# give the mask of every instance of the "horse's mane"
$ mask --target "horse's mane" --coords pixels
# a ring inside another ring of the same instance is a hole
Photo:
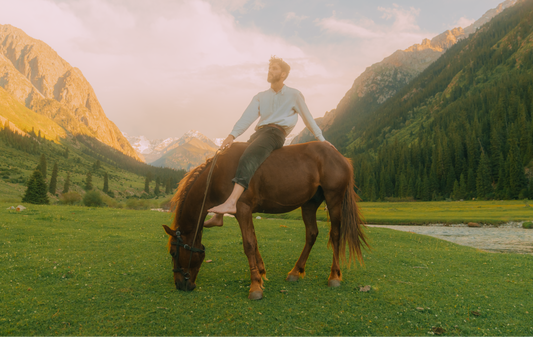
[[[197,179],[205,170],[209,165],[212,162],[213,158],[208,158],[206,162],[198,166],[185,175],[183,179],[179,183],[177,190],[175,194],[171,200],[171,211],[175,211],[175,215],[173,223],[171,229],[177,229],[177,220],[182,212],[183,204],[193,184]]]

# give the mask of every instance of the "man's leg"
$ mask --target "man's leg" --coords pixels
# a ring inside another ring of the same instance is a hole
[[[236,214],[236,205],[237,201],[245,190],[245,188],[237,183],[235,183],[233,190],[229,198],[222,204],[213,208],[209,209],[209,212],[213,212],[219,214],[217,215],[222,215],[227,213],[230,214]]]
[[[204,223],[204,228],[216,227],[220,227],[223,226],[223,214],[215,214],[213,217],[205,222]]]
[[[279,130],[275,128],[266,128],[257,132],[258,133],[251,138],[255,138],[244,152],[240,159],[236,174],[233,180],[235,182],[233,190],[229,198],[221,205],[209,209],[209,211],[221,214],[227,213],[232,214],[236,214],[236,204],[238,200],[247,187],[253,175],[259,166],[263,163],[273,150],[277,149],[282,147],[284,142],[284,134]]]

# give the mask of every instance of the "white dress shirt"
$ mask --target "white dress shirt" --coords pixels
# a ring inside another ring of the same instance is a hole
[[[259,118],[260,118],[255,130],[262,126],[270,124],[275,124],[281,127],[285,130],[286,135],[289,135],[297,123],[298,115],[301,116],[307,128],[312,132],[316,139],[323,141],[325,140],[320,129],[317,125],[308,109],[303,96],[297,89],[292,88],[285,86],[277,93],[271,88],[254,96],[251,102],[235,125],[230,135],[236,138],[242,134]]]

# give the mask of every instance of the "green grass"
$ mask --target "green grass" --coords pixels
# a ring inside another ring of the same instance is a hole
[[[455,201],[445,202],[363,202],[359,204],[366,222],[373,224],[404,225],[421,225],[433,223],[445,223],[449,224],[475,222],[495,225],[512,221],[533,221],[533,207],[529,207],[529,201],[511,200],[509,201],[467,201],[459,202]],[[301,220],[301,211],[298,209],[291,212],[277,215],[265,214],[256,214],[262,217],[296,220]],[[317,219],[326,221],[328,216],[322,206],[317,210]]]
[[[171,270],[171,258],[166,249],[167,238],[160,226],[171,222],[169,213],[59,206],[32,206],[24,213],[6,211],[8,204],[0,202],[0,266],[0,335],[426,335],[441,326],[447,335],[533,335],[532,256],[488,253],[425,236],[379,228],[366,230],[374,250],[365,254],[366,267],[343,268],[344,280],[341,288],[331,289],[326,286],[332,255],[326,247],[328,224],[319,222],[320,233],[307,265],[307,276],[295,284],[285,282],[286,273],[292,268],[304,244],[304,225],[299,221],[277,220],[255,220],[260,249],[265,261],[268,279],[262,301],[248,301],[249,272],[241,241],[240,231],[234,219],[226,217],[224,228],[205,229],[203,242],[207,248],[206,259],[214,260],[202,266],[195,291],[188,294],[174,289]],[[359,292],[359,285],[372,285],[369,293]]]

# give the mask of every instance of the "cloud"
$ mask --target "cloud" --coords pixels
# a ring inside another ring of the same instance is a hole
[[[387,19],[393,19],[394,22],[391,28],[394,30],[405,32],[406,31],[419,31],[420,29],[416,22],[417,17],[420,13],[420,9],[416,9],[412,7],[408,9],[404,9],[397,5],[398,4],[393,4],[393,8],[378,7],[379,11],[383,12],[382,18]]]
[[[294,12],[289,12],[285,14],[285,22],[293,21],[293,22],[297,23],[297,24],[306,19],[310,17],[303,15],[298,15]]]
[[[375,38],[380,36],[383,34],[372,31],[361,26],[347,20],[342,20],[338,19],[333,15],[332,17],[319,20],[316,21],[317,25],[329,33],[369,39],[370,38]]]
[[[458,20],[457,20],[453,27],[460,27],[465,28],[469,26],[475,22],[477,20],[473,19],[469,19],[465,17],[462,17]]]

